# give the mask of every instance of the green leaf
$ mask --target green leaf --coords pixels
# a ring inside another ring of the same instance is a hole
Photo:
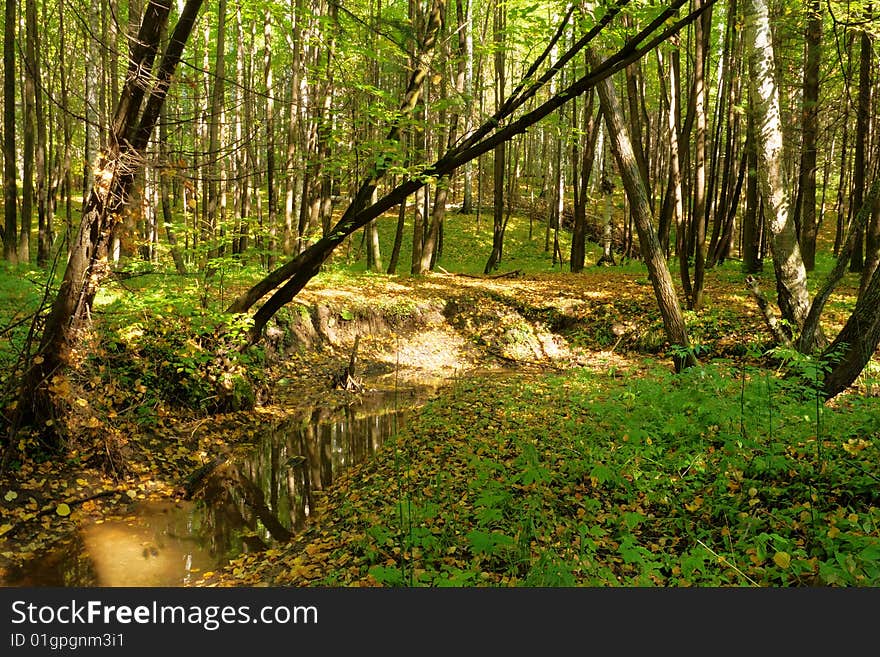
[[[783,569],[787,569],[791,563],[791,559],[790,555],[786,552],[779,551],[775,553],[773,557],[774,563],[779,567]]]

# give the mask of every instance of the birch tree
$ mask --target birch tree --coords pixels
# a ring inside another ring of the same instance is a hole
[[[766,0],[750,0],[746,3],[745,34],[751,84],[751,97],[757,155],[759,185],[764,205],[770,237],[770,243],[777,283],[777,299],[782,316],[797,332],[801,329],[810,307],[810,299],[807,287],[807,274],[801,254],[791,210],[790,191],[782,169],[783,143],[780,115],[779,95],[775,73],[776,69],[768,11]]]

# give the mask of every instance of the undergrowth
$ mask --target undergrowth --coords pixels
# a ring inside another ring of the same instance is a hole
[[[363,466],[345,486],[345,494],[330,499],[319,541],[310,549],[324,558],[321,577],[301,578],[303,553],[292,569],[275,573],[278,583],[458,586],[761,586],[880,586],[880,469],[880,419],[875,398],[850,398],[833,407],[817,406],[809,390],[792,393],[791,383],[766,370],[731,364],[711,364],[677,376],[653,367],[642,376],[615,379],[583,371],[531,380],[516,378],[459,382],[453,392],[426,406],[378,461]],[[355,561],[334,567],[342,554],[356,555]]]

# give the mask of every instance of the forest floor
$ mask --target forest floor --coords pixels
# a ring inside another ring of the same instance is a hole
[[[374,276],[317,278],[268,332],[265,374],[256,408],[219,413],[187,412],[150,398],[145,382],[87,367],[58,386],[69,386],[71,448],[64,459],[24,460],[0,477],[0,575],[69,536],[77,524],[126,517],[133,501],[183,499],[187,478],[218,456],[247,448],[266,422],[298,416],[318,404],[357,404],[358,394],[333,388],[332,380],[348,363],[355,336],[360,336],[357,373],[367,389],[422,385],[440,391],[394,445],[336,481],[311,512],[309,526],[288,543],[243,556],[195,583],[202,586],[275,585],[644,585],[878,583],[880,574],[869,566],[878,547],[876,495],[855,489],[876,482],[877,424],[864,418],[864,406],[843,401],[840,417],[821,418],[841,432],[824,446],[858,461],[833,468],[815,461],[816,430],[786,434],[786,417],[810,418],[812,400],[763,380],[756,368],[767,342],[762,323],[733,267],[709,276],[704,309],[686,314],[695,349],[707,366],[675,379],[651,285],[639,267],[591,267],[583,274],[502,272],[494,276],[435,273],[419,279]],[[832,306],[828,330],[842,321],[853,290],[844,286]],[[843,558],[833,530],[842,526],[858,554]],[[812,512],[817,471],[831,478],[822,485],[823,513]],[[398,472],[400,445],[407,455],[405,481]],[[482,377],[498,371],[518,372],[517,378]],[[758,446],[745,430],[746,423],[762,437]],[[770,412],[769,435],[759,418]],[[877,405],[865,390],[855,398]],[[767,458],[755,466],[755,450]]]

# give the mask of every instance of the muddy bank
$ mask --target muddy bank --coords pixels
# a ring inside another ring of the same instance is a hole
[[[509,305],[487,296],[463,294],[451,298],[422,300],[401,299],[379,302],[317,299],[296,304],[266,329],[265,346],[273,359],[284,361],[293,357],[318,363],[335,360],[338,368],[344,368],[357,338],[359,374],[372,386],[384,387],[397,382],[436,384],[471,372],[534,365],[566,365],[578,360],[579,354],[553,326],[540,319],[530,318]]]

